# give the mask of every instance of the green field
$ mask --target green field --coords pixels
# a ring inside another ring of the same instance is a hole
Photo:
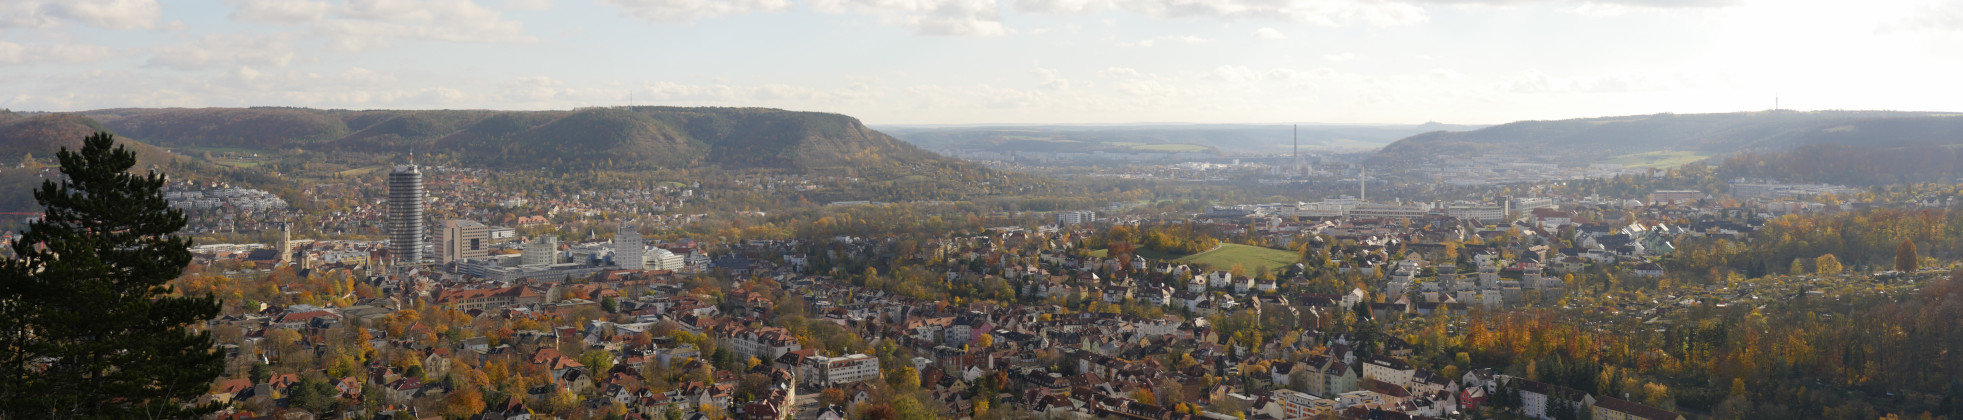
[[[1619,164],[1630,167],[1668,169],[1703,160],[1711,156],[1689,151],[1657,151],[1617,156],[1608,159],[1603,163]]]
[[[1139,250],[1138,254],[1150,260],[1161,261],[1169,261],[1180,264],[1202,264],[1214,269],[1222,270],[1231,269],[1237,262],[1250,274],[1262,267],[1266,267],[1272,272],[1278,272],[1283,268],[1299,261],[1299,256],[1292,252],[1253,246],[1234,244],[1223,244],[1214,250],[1190,255],[1168,254],[1150,250]],[[1102,258],[1107,256],[1107,249],[1091,251],[1090,256]]]
[[[1165,152],[1202,152],[1208,150],[1204,146],[1189,144],[1152,144],[1148,145],[1140,145],[1132,146],[1132,149],[1137,150]]]
[[[1266,267],[1272,272],[1279,272],[1281,268],[1295,263],[1301,258],[1293,252],[1238,244],[1224,244],[1213,250],[1176,259],[1175,263],[1204,264],[1216,269],[1228,269],[1239,263],[1251,274],[1261,267]]]

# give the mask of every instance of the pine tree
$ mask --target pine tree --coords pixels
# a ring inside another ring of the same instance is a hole
[[[1916,271],[1919,267],[1919,253],[1916,245],[1912,240],[1905,238],[1899,245],[1896,253],[1895,262],[1896,270],[1900,271],[1909,272]]]
[[[216,317],[221,309],[215,297],[173,296],[167,282],[179,276],[191,259],[188,239],[175,235],[187,222],[182,212],[169,208],[161,192],[166,178],[154,171],[142,176],[125,172],[136,164],[136,153],[117,145],[109,133],[88,136],[79,152],[64,148],[57,155],[64,179],[45,181],[34,197],[45,209],[45,218],[32,224],[12,248],[17,258],[0,261],[0,376],[0,418],[195,418],[218,410],[217,404],[191,405],[223,371],[223,360],[208,331],[191,331],[187,327]]]

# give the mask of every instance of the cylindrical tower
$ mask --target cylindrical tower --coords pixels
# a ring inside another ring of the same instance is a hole
[[[412,164],[395,166],[388,176],[389,195],[388,200],[388,232],[390,240],[389,249],[395,257],[398,264],[418,264],[424,259],[422,254],[424,199],[422,176],[416,165]]]

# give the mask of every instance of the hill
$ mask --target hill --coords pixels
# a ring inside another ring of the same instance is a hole
[[[78,114],[31,114],[0,111],[0,161],[6,164],[0,168],[0,210],[9,212],[30,211],[37,209],[31,190],[39,187],[44,178],[38,168],[51,164],[58,151],[65,147],[74,150],[79,149],[87,136],[105,128],[96,121]],[[151,145],[119,139],[138,154],[137,172],[155,165],[165,165],[187,159]],[[13,167],[31,157],[35,162],[22,168]]]
[[[1714,114],[1665,114],[1544,121],[1523,121],[1468,131],[1440,131],[1415,135],[1387,145],[1370,159],[1374,164],[1413,163],[1441,155],[1455,156],[1502,153],[1549,156],[1562,163],[1684,163],[1683,156],[1719,156],[1742,152],[1775,152],[1813,144],[1845,144],[1876,148],[1943,146],[1963,144],[1963,115],[1939,113],[1873,111],[1770,111]]]
[[[1290,151],[1297,134],[1291,125],[1215,124],[1129,124],[1123,125],[940,126],[882,126],[878,128],[908,142],[930,149],[980,150],[1002,152],[1008,151],[1038,153],[1103,151],[1109,153],[1158,152],[1255,153],[1284,153]],[[1300,126],[1299,138],[1304,150],[1365,150],[1375,148],[1410,135],[1436,130],[1471,130],[1479,126],[1459,126],[1431,123],[1423,125],[1351,125],[1305,124]]]
[[[429,111],[379,110],[358,111],[288,108],[108,109],[83,113],[116,133],[167,147],[243,149],[261,151],[293,150],[379,154],[428,153],[449,154],[464,161],[505,168],[609,168],[718,167],[722,169],[808,171],[900,166],[925,163],[950,163],[933,154],[870,129],[855,119],[844,115],[754,108],[617,107],[554,111],[435,110]]]

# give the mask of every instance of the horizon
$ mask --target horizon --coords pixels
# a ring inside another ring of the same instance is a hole
[[[1135,124],[1143,120],[1212,123],[1311,121],[1340,124],[1409,124],[1432,121],[1477,125],[1618,115],[1731,112],[1778,109],[1963,109],[1963,84],[1948,76],[1962,65],[1963,4],[1915,0],[1863,2],[1744,0],[1385,0],[1381,1],[937,0],[882,2],[863,0],[350,0],[24,1],[0,8],[0,90],[0,108],[57,111],[128,107],[280,106],[363,109],[554,109],[612,105],[749,106],[841,113],[883,125],[970,124]]]

